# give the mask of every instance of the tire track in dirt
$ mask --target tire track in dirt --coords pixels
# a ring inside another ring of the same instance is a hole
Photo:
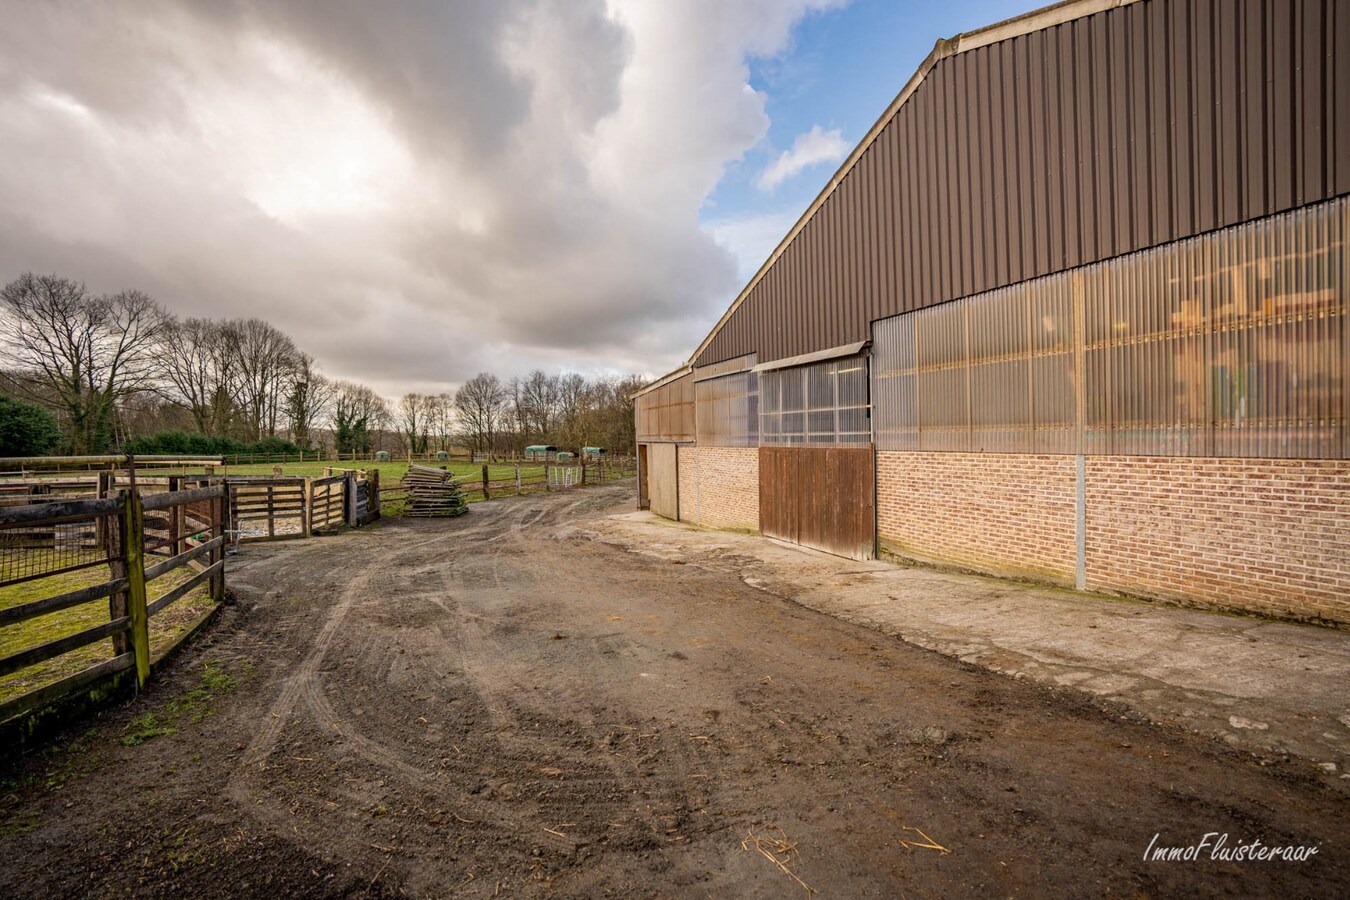
[[[635,830],[648,836],[655,851],[664,858],[662,811],[704,806],[708,798],[690,794],[692,766],[706,762],[688,752],[685,742],[662,740],[647,756],[604,751],[591,739],[585,749],[569,754],[568,765],[583,768],[599,763],[610,773],[603,777],[580,777],[569,773],[562,778],[568,788],[594,808],[611,811],[599,814],[603,821],[616,814],[635,821]],[[537,719],[538,712],[519,709],[509,689],[493,688],[491,653],[480,659],[468,650],[472,647],[491,647],[495,641],[484,616],[467,612],[461,604],[454,604],[459,617],[461,668],[470,687],[483,701],[502,757],[526,761],[560,749],[556,738],[533,737],[520,727],[523,714]],[[506,520],[505,530],[495,536],[489,555],[491,590],[510,593],[521,588],[502,576],[503,558],[513,551],[527,550],[527,538],[539,538],[541,528],[560,526],[596,505],[591,498],[581,498],[563,506],[534,510],[526,509]],[[440,570],[447,594],[465,589],[461,568],[452,563]],[[538,828],[549,824],[537,815],[521,816],[519,805],[505,811],[515,821]],[[628,799],[597,801],[596,797],[630,796],[640,792],[641,802]],[[600,724],[570,720],[559,724],[595,728]],[[558,838],[554,843],[575,846],[570,838]],[[656,756],[662,757],[658,772],[651,768]]]
[[[311,644],[304,659],[292,675],[286,676],[282,689],[270,706],[259,730],[254,734],[240,762],[236,776],[231,779],[227,792],[247,809],[256,810],[257,804],[250,801],[248,788],[253,777],[266,769],[266,761],[272,754],[296,706],[302,698],[311,697],[320,689],[317,676],[330,647],[352,609],[368,593],[371,582],[379,572],[368,566],[361,573],[351,577]],[[395,556],[414,556],[428,545],[440,541],[440,535],[406,542]],[[283,553],[256,566],[262,570],[287,567],[295,553]],[[366,562],[357,554],[347,554],[342,558],[350,560],[351,566],[362,566]],[[370,752],[385,761],[386,755],[376,753],[373,742],[366,740],[365,744]],[[307,548],[298,548],[297,553]]]
[[[255,770],[265,769],[266,761],[276,747],[280,734],[296,705],[310,687],[336,634],[359,599],[365,593],[371,578],[369,574],[355,577],[344,590],[311,645],[309,652],[294,674],[286,677],[284,686],[269,708],[260,728],[251,741],[240,763],[239,778],[231,781],[230,793],[242,802],[248,802],[246,782]]]
[[[367,596],[380,576],[399,571],[407,561],[421,562],[427,547],[446,541],[446,534],[405,539],[396,551],[373,564],[358,552],[341,555],[338,569],[329,571],[327,580],[341,580],[343,567],[361,572],[349,579],[294,672],[286,677],[229,782],[227,794],[252,817],[284,835],[300,835],[292,811],[272,805],[258,784],[290,723],[297,721],[296,710],[303,707],[310,725],[339,736],[361,762],[400,779],[409,786],[448,801],[446,790],[454,785],[450,774],[479,776],[499,770],[503,764],[518,759],[526,768],[540,748],[509,745],[501,739],[514,720],[502,719],[492,736],[496,745],[495,765],[468,767],[457,773],[426,769],[421,762],[411,762],[400,748],[368,736],[359,723],[343,715],[329,700],[321,674],[326,659],[354,608]],[[583,499],[558,507],[540,509],[534,506],[475,507],[476,519],[453,532],[456,542],[490,544],[496,584],[502,585],[495,566],[510,537],[512,546],[519,544],[518,536],[541,523],[574,514],[578,510],[594,504]],[[546,816],[526,815],[520,800],[501,804],[477,796],[471,805],[476,821],[499,834],[521,820],[547,827]],[[294,546],[249,567],[258,576],[289,568],[296,555],[315,548]],[[448,607],[440,598],[428,597],[432,604],[454,616],[459,625],[460,644],[463,648],[463,616],[458,603]],[[545,832],[538,841],[574,853],[577,841]],[[576,793],[585,794],[591,786],[608,790],[614,785],[593,783],[596,779],[581,779],[587,784],[576,784]],[[447,564],[418,567],[414,572],[453,571],[454,559]],[[419,594],[401,596],[400,601],[417,601]],[[493,705],[483,699],[481,706],[491,714]],[[473,694],[474,685],[465,680],[464,689]],[[359,818],[359,812],[347,810],[348,818]]]
[[[25,825],[0,838],[0,896],[524,896],[788,896],[798,888],[770,862],[740,845],[748,830],[778,829],[800,851],[792,869],[825,896],[1141,895],[1330,896],[1348,880],[1345,816],[1334,795],[1182,736],[1141,726],[1067,697],[987,674],[777,598],[746,582],[746,563],[725,553],[704,566],[598,542],[589,519],[632,495],[604,489],[477,503],[464,519],[395,521],[337,537],[252,546],[231,568],[242,601],[146,695],[105,715],[82,740],[110,760],[49,791],[38,784],[79,757],[60,745],[13,767],[29,784],[0,825]],[[1173,842],[1214,830],[1322,848],[1311,866],[1163,867],[1139,862],[1142,849],[1161,828]],[[134,749],[120,742],[133,717],[156,711],[196,683],[196,666],[234,653],[241,689],[217,699],[212,716]],[[952,852],[906,851],[896,840],[908,826],[920,826]]]

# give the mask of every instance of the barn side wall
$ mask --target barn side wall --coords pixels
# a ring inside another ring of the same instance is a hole
[[[1297,618],[1320,619],[1350,624],[1350,461],[1323,460],[1090,457],[1086,461],[1086,513],[1087,587],[1179,601],[1197,601],[1232,609]]]
[[[1072,456],[881,451],[877,453],[877,524],[880,549],[910,558],[953,564],[976,570],[1033,577],[1066,584],[1074,583],[1076,558],[1075,529],[1076,460]]]
[[[1119,456],[1084,457],[1083,500],[1083,575],[1086,589],[1291,618],[1350,623],[1350,461]],[[1078,487],[1075,456],[898,452],[877,453],[878,537],[882,549],[906,557],[1003,575],[1030,577],[1070,586],[1075,583],[1078,559]]]
[[[679,461],[680,517],[682,521],[718,528],[759,531],[759,452],[757,448],[701,447],[682,447]]]
[[[866,339],[871,321],[1059,272],[1350,193],[1350,4],[1335,0],[1216,2],[1209,0],[1148,0],[1086,15],[941,58],[834,180],[693,360],[697,367],[756,351],[763,362]]]

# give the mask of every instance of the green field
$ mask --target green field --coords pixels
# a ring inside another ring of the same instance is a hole
[[[216,468],[216,474],[271,475],[278,468],[286,476],[322,477],[326,467],[331,466],[335,474],[347,468],[379,472],[382,487],[396,486],[409,467],[408,461],[374,462],[354,462],[340,463],[308,462],[302,463],[240,465]],[[443,466],[459,478],[481,479],[482,464],[453,463],[417,463],[438,468]],[[494,464],[489,466],[489,479],[495,481],[515,478],[515,465]],[[179,469],[153,470],[148,468],[143,470],[146,474],[202,474],[203,469]],[[542,477],[543,465],[520,464],[522,477]]]
[[[109,600],[105,598],[0,627],[0,659],[109,621]],[[110,637],[82,647],[0,678],[0,702],[75,673],[114,656]],[[193,625],[212,605],[207,585],[202,585],[162,610],[148,622],[152,659],[171,645],[176,638]],[[107,567],[96,567],[0,588],[0,610],[106,582],[110,576]],[[194,575],[196,571],[186,566],[169,572],[147,585],[147,601],[151,602]]]

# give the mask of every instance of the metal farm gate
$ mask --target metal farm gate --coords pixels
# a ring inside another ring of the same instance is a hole
[[[863,448],[827,448],[761,447],[759,451],[760,490],[760,529],[763,534],[849,558],[862,560],[873,558],[875,538],[875,501],[873,452],[871,446]]]

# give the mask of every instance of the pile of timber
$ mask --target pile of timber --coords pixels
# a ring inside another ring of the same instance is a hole
[[[442,469],[413,464],[409,467],[401,482],[407,494],[407,500],[404,515],[428,517],[435,516],[460,516],[468,511],[467,502],[459,485],[450,473]]]

